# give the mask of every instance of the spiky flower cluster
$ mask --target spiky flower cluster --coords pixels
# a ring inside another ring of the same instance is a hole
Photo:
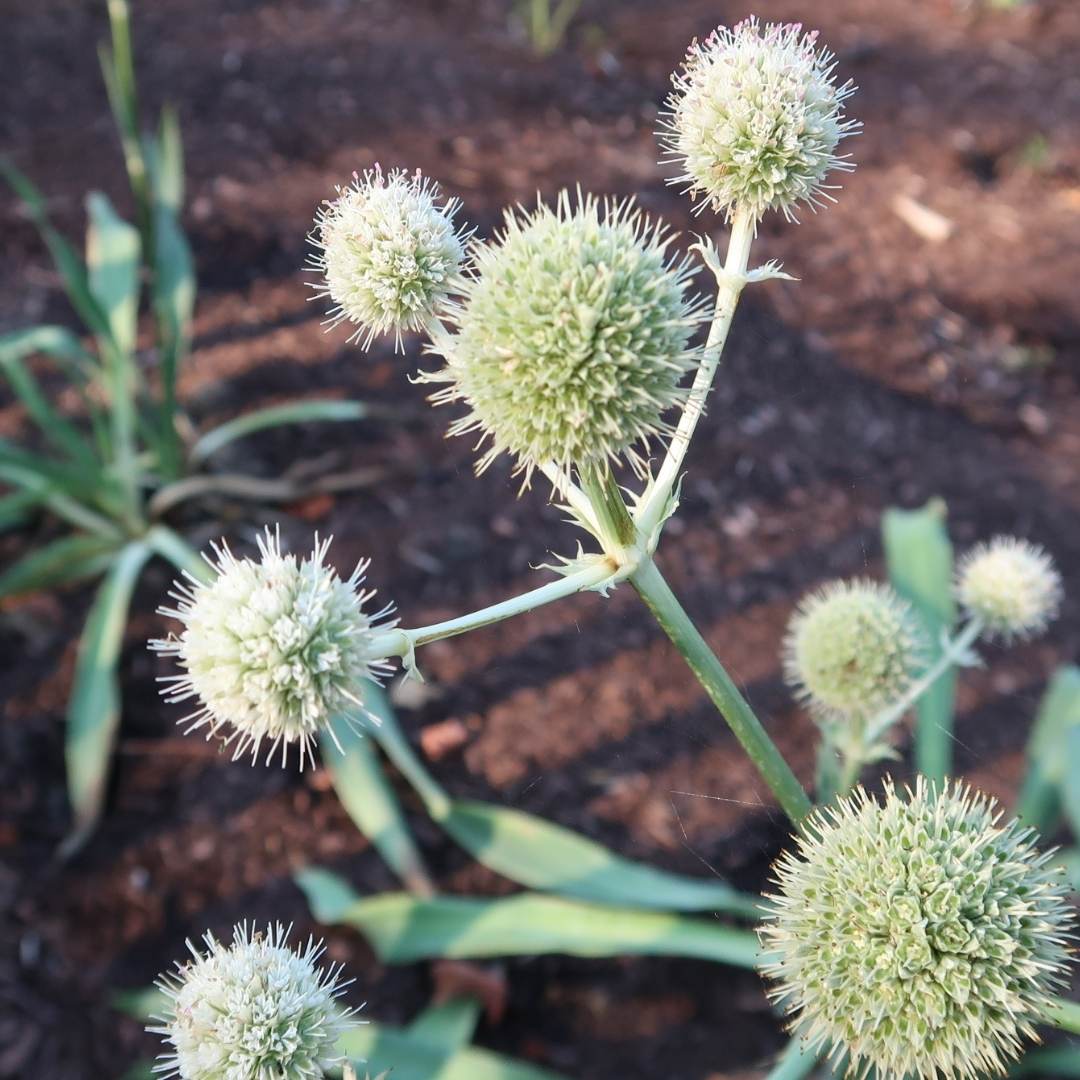
[[[800,24],[762,24],[753,17],[731,28],[721,27],[702,43],[693,42],[682,69],[673,75],[674,90],[668,99],[661,140],[668,155],[684,172],[672,181],[726,215],[741,207],[758,219],[769,209],[781,209],[789,218],[798,202],[818,205],[828,196],[824,181],[831,170],[850,170],[853,166],[835,153],[839,142],[859,125],[844,118],[843,103],[855,90],[850,82],[838,87],[833,76],[835,61],[830,51],[816,48],[816,33],[804,33]]]
[[[1062,597],[1061,579],[1049,555],[1039,546],[1011,537],[1001,536],[977,546],[962,559],[957,570],[957,599],[970,615],[981,620],[990,635],[1006,639],[1033,637],[1042,632],[1057,613]]]
[[[352,339],[368,347],[375,336],[393,331],[399,348],[403,331],[421,331],[448,295],[458,286],[466,237],[454,227],[453,218],[461,203],[453,198],[440,204],[439,186],[417,172],[411,175],[400,169],[384,174],[378,166],[364,173],[319,210],[310,242],[318,249],[310,266],[323,276],[315,290],[332,301],[331,326],[347,320],[357,326]]]
[[[310,938],[302,950],[295,952],[287,946],[289,931],[280,925],[267,927],[266,933],[253,932],[244,924],[235,927],[232,944],[226,948],[209,932],[204,936],[205,950],[187,942],[193,959],[159,978],[158,985],[169,1001],[169,1008],[149,1030],[163,1036],[173,1049],[160,1057],[155,1072],[182,1080],[320,1080],[343,1061],[336,1044],[353,1023],[353,1011],[342,1010],[337,1000],[348,984],[340,981],[341,967],[318,968],[324,947]]]
[[[641,214],[631,202],[602,202],[579,195],[576,203],[563,191],[553,209],[540,203],[534,213],[508,211],[504,232],[497,242],[475,249],[475,269],[450,317],[456,333],[436,334],[432,349],[447,361],[443,370],[423,376],[426,381],[449,384],[431,398],[437,403],[463,401],[471,411],[451,426],[451,434],[479,432],[491,443],[477,466],[480,472],[503,451],[510,452],[526,475],[543,462],[583,468],[623,456],[638,464],[636,447],[671,430],[663,414],[683,399],[680,379],[697,364],[698,354],[689,347],[690,337],[703,316],[702,301],[687,294],[691,265],[668,254],[671,237]]]
[[[185,672],[164,678],[163,694],[170,703],[199,699],[200,709],[182,720],[190,731],[205,727],[210,738],[227,724],[232,730],[223,741],[236,744],[234,759],[250,750],[254,760],[264,741],[269,741],[268,762],[280,746],[283,765],[290,745],[298,742],[301,769],[312,756],[314,738],[340,710],[361,705],[363,679],[380,677],[389,669],[385,661],[367,655],[375,625],[392,611],[390,606],[370,616],[362,609],[375,593],[361,588],[368,563],[362,562],[344,582],[324,561],[330,544],[316,537],[313,554],[302,560],[282,553],[279,535],[268,530],[259,540],[259,559],[236,558],[226,545],[214,546],[215,560],[206,559],[214,575],[207,584],[190,576],[170,593],[177,606],[158,609],[185,624],[180,636],[150,642],[153,650],[177,657]]]
[[[925,637],[911,607],[890,588],[868,580],[832,582],[803,600],[790,621],[784,647],[784,667],[786,678],[820,719],[868,718],[902,697],[925,663]]]
[[[778,983],[772,993],[793,1017],[793,1029],[815,1047],[831,1047],[836,1058],[848,1053],[852,1071],[863,1077],[874,1067],[882,1080],[948,1080],[1004,1071],[1064,978],[1072,920],[1061,870],[1036,849],[1034,833],[1012,820],[1003,825],[992,801],[959,785],[936,790],[920,780],[914,790],[899,794],[890,786],[881,805],[860,790],[833,808],[819,810],[775,869],[778,888],[763,926],[764,972]]]

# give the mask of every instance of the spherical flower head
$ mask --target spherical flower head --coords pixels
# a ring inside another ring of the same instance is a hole
[[[698,355],[688,344],[703,315],[702,301],[687,294],[691,265],[668,254],[671,237],[647,219],[629,202],[602,202],[579,194],[576,202],[564,191],[553,209],[540,203],[534,213],[508,211],[504,232],[497,242],[475,247],[474,269],[448,319],[456,332],[434,335],[432,349],[447,361],[443,370],[421,376],[426,381],[448,384],[431,398],[437,403],[463,401],[471,411],[451,426],[451,434],[480,433],[490,444],[477,465],[480,472],[503,451],[510,453],[526,476],[546,461],[568,467],[600,466],[621,456],[640,466],[639,450],[652,438],[670,433],[664,413],[684,399],[681,378],[697,364]]]
[[[466,236],[456,229],[452,220],[461,203],[454,198],[441,203],[438,185],[417,172],[411,175],[400,169],[384,174],[378,166],[362,175],[319,210],[310,241],[317,250],[310,266],[323,276],[315,289],[332,302],[330,325],[348,321],[357,327],[351,339],[367,348],[375,336],[393,332],[399,349],[402,331],[421,331],[459,282]]]
[[[829,194],[824,182],[832,170],[849,170],[854,166],[836,153],[839,142],[859,126],[844,117],[843,103],[855,90],[850,82],[838,87],[833,75],[835,62],[831,53],[816,46],[817,33],[804,33],[800,24],[761,24],[753,17],[731,28],[721,27],[702,43],[693,42],[682,69],[673,75],[674,90],[668,99],[661,140],[667,155],[684,170],[673,181],[714,209],[729,216],[738,208],[758,219],[769,209],[780,209],[789,219],[800,201],[817,207]]]
[[[956,591],[959,602],[969,615],[982,621],[989,635],[1008,640],[1035,636],[1042,632],[1057,613],[1062,597],[1061,579],[1049,555],[1039,546],[1011,537],[1002,536],[977,546],[962,559],[958,567]]]
[[[340,967],[318,968],[323,946],[309,938],[305,948],[295,952],[287,946],[288,930],[278,925],[258,934],[242,924],[235,929],[232,944],[226,948],[209,933],[204,936],[205,950],[188,943],[192,959],[158,981],[170,1005],[149,1030],[164,1036],[172,1049],[160,1058],[155,1071],[164,1076],[194,1080],[320,1080],[343,1061],[336,1044],[347,1029],[357,1022],[337,1003],[347,984],[340,983]]]
[[[363,679],[377,679],[389,670],[385,660],[370,657],[369,646],[378,623],[390,613],[390,606],[370,615],[363,609],[375,593],[361,588],[367,563],[363,561],[346,581],[324,562],[330,543],[316,538],[313,554],[303,559],[282,553],[279,535],[267,529],[259,541],[259,559],[236,558],[226,545],[215,546],[211,580],[205,582],[189,576],[170,593],[177,606],[158,609],[185,624],[181,635],[151,642],[151,649],[177,657],[184,673],[163,679],[163,694],[170,703],[196,698],[201,708],[180,721],[193,730],[206,727],[209,738],[228,725],[225,744],[236,743],[234,759],[250,750],[254,760],[265,740],[269,743],[268,762],[280,747],[283,766],[291,744],[299,744],[300,767],[312,757],[314,740],[336,715],[362,709]]]
[[[851,1073],[864,1077],[872,1066],[882,1080],[948,1080],[1001,1072],[1033,1030],[1054,991],[1064,982],[1072,923],[1062,871],[1037,849],[1033,832],[1013,820],[1003,823],[993,801],[958,785],[935,789],[920,780],[914,790],[899,794],[890,786],[881,805],[860,790],[831,808],[818,810],[775,870],[778,889],[762,927],[763,971],[777,983],[771,994],[793,1016],[793,1031],[815,1048],[831,1047],[835,1057],[848,1053]]]
[[[824,720],[864,719],[872,716],[902,697],[925,664],[926,646],[923,630],[910,606],[890,588],[868,580],[832,582],[802,601],[789,623],[784,649],[785,677],[818,717]]]

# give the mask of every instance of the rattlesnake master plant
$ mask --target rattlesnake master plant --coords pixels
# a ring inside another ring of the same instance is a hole
[[[817,47],[817,33],[804,33],[800,24],[762,24],[752,17],[732,28],[720,27],[703,42],[691,45],[682,71],[673,75],[674,90],[668,100],[662,139],[667,155],[684,171],[670,182],[683,185],[688,192],[727,216],[740,207],[758,219],[768,210],[780,210],[790,217],[799,202],[817,205],[828,196],[825,181],[829,172],[853,167],[836,153],[839,142],[859,126],[844,117],[843,103],[855,90],[850,82],[838,87],[833,76],[835,62],[831,53]]]
[[[259,538],[259,560],[235,557],[226,545],[214,546],[213,579],[207,584],[189,577],[170,592],[177,606],[158,609],[185,624],[180,636],[150,642],[153,650],[176,657],[185,672],[164,678],[163,694],[170,703],[197,698],[201,708],[183,720],[189,731],[206,727],[209,738],[226,725],[232,729],[223,742],[236,744],[234,758],[250,750],[254,760],[264,742],[269,742],[268,762],[280,747],[283,765],[290,746],[298,743],[301,769],[312,756],[314,739],[340,711],[364,704],[359,696],[364,679],[378,678],[389,670],[385,661],[369,658],[367,647],[376,629],[387,629],[390,605],[370,615],[363,609],[375,593],[361,588],[368,563],[362,561],[345,581],[325,561],[330,541],[316,539],[313,553],[304,559],[282,553],[279,535],[268,530]]]
[[[956,590],[958,600],[971,617],[981,620],[989,635],[1007,640],[1033,637],[1042,632],[1057,613],[1062,597],[1061,578],[1048,554],[1039,546],[1011,537],[1001,536],[977,546],[962,559],[958,568]]]
[[[831,582],[802,601],[791,619],[784,644],[784,672],[789,683],[819,719],[827,722],[867,718],[901,697],[925,664],[927,642],[911,607],[890,588],[868,580]]]
[[[474,248],[474,268],[466,280],[460,301],[446,309],[453,332],[436,331],[431,349],[445,358],[445,368],[422,378],[447,385],[431,397],[435,403],[463,402],[470,412],[451,426],[451,434],[477,433],[490,445],[477,465],[480,472],[504,451],[509,452],[526,475],[547,462],[580,468],[605,464],[623,455],[640,465],[638,451],[651,439],[671,431],[664,414],[686,397],[679,383],[697,364],[700,354],[690,347],[690,338],[703,317],[702,300],[687,293],[693,270],[689,262],[669,254],[670,236],[627,201],[604,201],[563,191],[552,209],[540,203],[533,212],[508,211],[502,237]]]
[[[310,938],[299,952],[288,947],[289,930],[279,924],[259,933],[242,924],[235,928],[231,945],[225,947],[210,933],[205,934],[203,950],[188,942],[192,958],[158,980],[158,985],[169,1001],[169,1009],[147,1030],[163,1036],[172,1049],[160,1057],[154,1072],[181,1080],[321,1080],[343,1062],[337,1047],[340,1037],[356,1023],[353,1010],[343,1010],[338,1001],[348,984],[341,982],[341,966],[318,968],[324,947]]]
[[[438,185],[417,172],[410,175],[399,169],[386,174],[377,166],[363,174],[320,209],[310,241],[317,249],[310,266],[324,277],[316,292],[332,301],[331,326],[347,320],[356,327],[353,338],[367,348],[375,336],[393,332],[400,348],[402,331],[421,331],[459,281],[466,237],[452,222],[460,204],[455,198],[441,203]]]
[[[881,804],[861,790],[809,818],[794,850],[782,856],[776,867],[777,894],[772,896],[761,932],[765,974],[777,982],[772,994],[792,1017],[794,1031],[815,1047],[830,1047],[837,1057],[848,1054],[852,1073],[865,1077],[873,1067],[881,1080],[968,1078],[1004,1070],[1047,1009],[1052,992],[1064,984],[1072,922],[1062,870],[1036,848],[1034,833],[1013,820],[1004,822],[992,801],[959,784],[936,789],[921,781],[902,794],[889,785]]]

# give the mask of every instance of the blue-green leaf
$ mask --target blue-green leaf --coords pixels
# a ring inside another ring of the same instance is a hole
[[[117,667],[134,586],[151,550],[144,542],[131,543],[119,553],[98,590],[80,640],[73,686],[67,709],[66,758],[69,794],[74,816],[74,828],[63,846],[66,854],[77,849],[93,829],[103,806],[110,761],[120,717],[120,692]]]
[[[759,960],[758,940],[752,932],[729,928],[717,922],[682,915],[589,904],[573,900],[527,893],[493,899],[452,897],[418,898],[405,894],[384,894],[363,899],[352,893],[347,884],[325,871],[305,870],[295,877],[319,921],[344,923],[362,931],[383,963],[399,964],[440,957],[469,959],[558,953],[589,957],[606,957],[633,954],[695,957],[752,969]]]
[[[331,777],[340,801],[358,828],[372,843],[385,861],[411,891],[423,895],[432,895],[433,889],[421,856],[406,822],[397,798],[385,775],[372,741],[363,736],[347,718],[339,717],[332,722],[333,736],[324,736],[320,742],[322,759]]]
[[[112,561],[118,546],[115,539],[93,534],[87,535],[76,534],[59,538],[32,550],[0,573],[0,598],[54,587],[93,576],[105,570]]]
[[[945,524],[946,507],[938,498],[915,512],[892,508],[885,512],[882,524],[884,548],[892,585],[900,595],[910,601],[924,622],[931,645],[928,661],[932,663],[940,656],[942,633],[951,631],[955,620],[955,604],[952,591],[953,553]],[[949,671],[937,680],[919,700],[915,747],[916,764],[919,771],[932,780],[942,781],[951,773],[953,719],[956,681],[955,672]]]
[[[1080,778],[1071,779],[1070,760],[1070,733],[1080,727],[1080,667],[1065,664],[1056,671],[1041,701],[1027,748],[1027,771],[1017,806],[1017,814],[1024,822],[1042,833],[1050,833],[1057,823],[1061,810],[1062,789],[1070,779],[1076,799],[1075,788]]]
[[[138,231],[119,216],[106,196],[93,191],[87,198],[89,225],[87,235],[87,261],[90,289],[99,306],[105,313],[110,327],[112,340],[123,354],[134,352],[137,326],[141,245]]]

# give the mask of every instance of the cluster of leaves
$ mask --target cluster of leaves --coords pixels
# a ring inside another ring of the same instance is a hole
[[[0,530],[20,527],[45,513],[63,530],[0,573],[0,598],[102,577],[82,635],[67,717],[66,765],[75,824],[68,847],[81,843],[100,814],[121,709],[117,668],[132,592],[145,564],[155,554],[192,573],[202,573],[202,562],[165,516],[193,496],[222,491],[234,497],[290,496],[287,484],[271,492],[252,478],[229,474],[197,475],[224,446],[252,432],[285,423],[313,420],[356,420],[365,413],[358,402],[309,400],[256,411],[199,433],[178,402],[178,375],[189,349],[196,288],[192,254],[180,221],[184,186],[182,141],[175,111],[165,107],[156,133],[141,133],[127,7],[122,0],[108,4],[112,42],[100,50],[101,66],[124,157],[138,224],[126,222],[105,194],[94,192],[87,197],[88,227],[83,255],[51,224],[44,195],[10,163],[0,160],[0,170],[21,201],[48,249],[85,336],[59,325],[37,326],[0,336],[0,375],[23,406],[35,432],[23,445],[0,439]],[[62,380],[64,393],[44,389],[37,374],[50,362]],[[139,335],[144,300],[152,315],[152,328]],[[72,416],[52,403],[70,396]]]

